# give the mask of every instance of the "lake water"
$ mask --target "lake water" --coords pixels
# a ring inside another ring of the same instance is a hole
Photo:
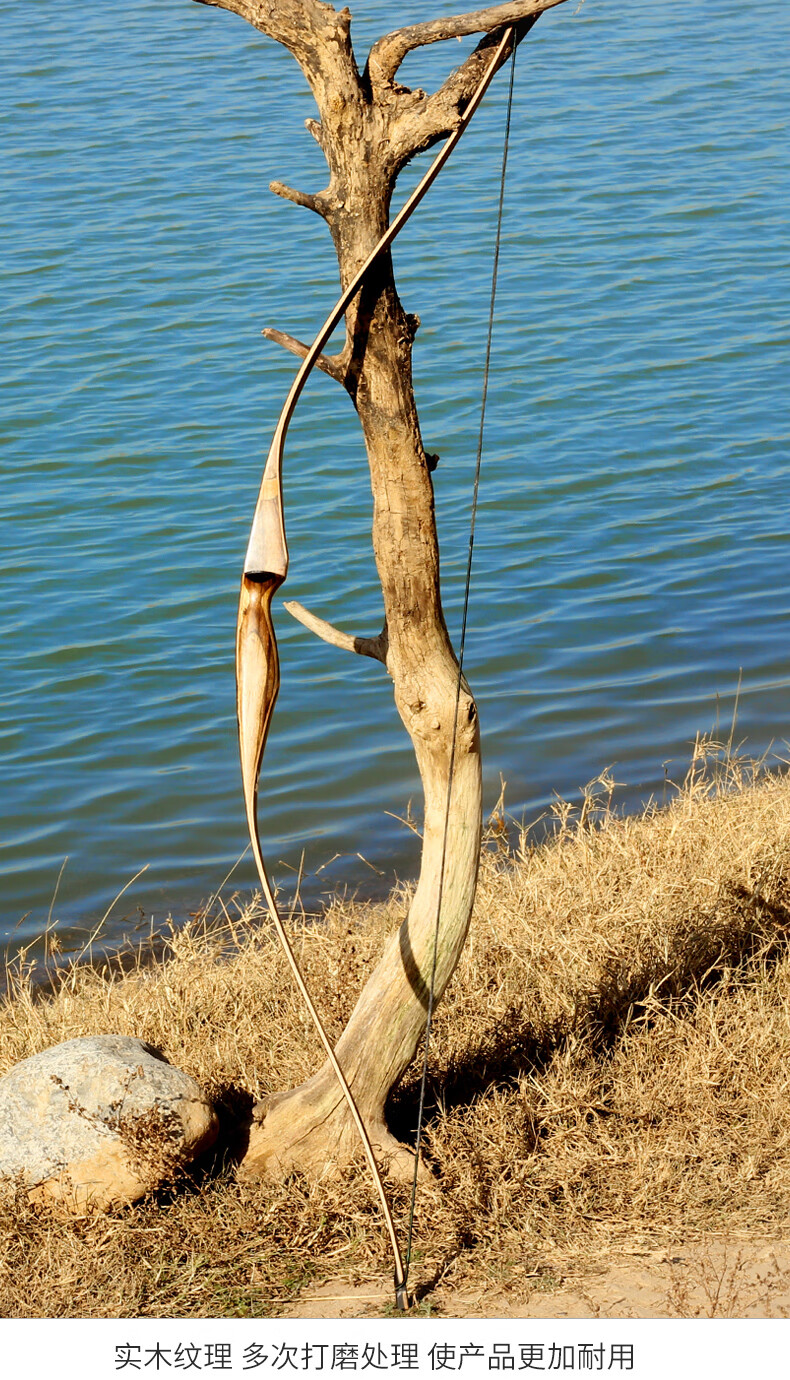
[[[37,6],[4,0],[2,110],[3,429],[0,568],[0,942],[26,943],[52,919],[68,947],[147,863],[108,917],[110,936],[186,914],[217,888],[246,846],[235,733],[232,647],[240,569],[264,454],[296,361],[259,335],[267,323],[310,339],[337,295],[336,269],[324,223],[267,192],[272,177],[312,190],[324,185],[319,151],[301,126],[313,103],[292,59],[234,16],[183,1]],[[778,0],[745,10],[736,0],[632,1],[626,6],[572,0],[542,19],[520,49],[467,651],[468,677],[480,700],[487,806],[493,807],[504,775],[510,811],[533,818],[611,765],[626,809],[683,775],[695,734],[730,718],[740,667],[744,670],[736,735],[756,754],[790,736],[789,275],[788,270],[790,9]],[[412,756],[381,667],[327,647],[290,620],[277,603],[284,679],[264,767],[261,809],[264,850],[284,886],[304,859],[309,895],[339,884],[368,894],[415,872],[417,840],[397,819],[420,794]],[[435,188],[394,248],[402,299],[422,316],[414,367],[426,447],[441,454],[436,480],[448,620],[457,631],[462,597],[507,75],[500,77]],[[285,481],[292,570],[284,593],[352,632],[377,632],[382,614],[369,541],[370,503],[362,448],[349,404],[333,382],[314,375],[289,437]],[[410,58],[405,80],[434,84],[469,48],[452,42]],[[394,23],[392,6],[371,0],[352,6],[358,52]],[[396,7],[399,24],[461,7],[411,0]],[[246,858],[226,889],[255,884]]]

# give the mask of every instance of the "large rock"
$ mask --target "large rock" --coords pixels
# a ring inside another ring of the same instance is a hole
[[[211,1144],[217,1133],[217,1119],[196,1082],[142,1041],[127,1036],[105,1035],[74,1039],[48,1049],[17,1064],[0,1081],[0,1178],[21,1183],[33,1200],[60,1199],[80,1208],[133,1201],[161,1182]]]

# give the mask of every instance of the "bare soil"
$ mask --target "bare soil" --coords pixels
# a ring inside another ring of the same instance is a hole
[[[460,1290],[442,1282],[431,1292],[429,1302],[415,1305],[417,1314],[447,1318],[777,1318],[790,1318],[790,1238],[785,1242],[717,1241],[667,1249],[636,1248],[578,1274],[558,1277],[547,1271],[516,1270],[511,1284]],[[369,1283],[351,1287],[341,1278],[328,1280],[282,1309],[282,1317],[320,1319],[392,1316],[392,1291]]]

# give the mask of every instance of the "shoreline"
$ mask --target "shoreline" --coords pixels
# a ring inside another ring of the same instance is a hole
[[[472,930],[455,977],[437,1012],[431,1047],[426,1162],[415,1218],[415,1287],[433,1316],[561,1316],[571,1297],[597,1300],[604,1316],[704,1316],[704,1279],[726,1275],[730,1310],[781,1307],[790,1282],[790,1113],[785,1090],[790,1044],[790,775],[700,755],[678,797],[665,809],[620,818],[592,799],[580,811],[558,804],[556,837],[546,843],[508,842],[494,824],[487,834]],[[194,923],[172,933],[164,959],[120,973],[110,964],[64,971],[51,995],[36,994],[23,982],[0,1005],[0,1072],[37,1050],[77,1035],[110,1031],[146,1039],[202,1083],[227,1128],[219,1154],[167,1189],[126,1208],[75,1220],[4,1199],[0,1203],[0,1309],[4,1316],[325,1316],[333,1295],[347,1296],[345,1317],[386,1314],[387,1247],[363,1166],[316,1184],[296,1174],[281,1182],[238,1182],[232,1154],[232,1122],[256,1099],[304,1080],[321,1062],[271,934],[252,912],[217,929]],[[294,924],[305,972],[333,1032],[337,1035],[388,930],[402,918],[408,894],[403,887],[382,904],[333,902],[322,925]],[[389,1101],[392,1134],[407,1142],[414,1117],[417,1073],[414,1064]],[[396,1221],[405,1221],[408,1194],[392,1184]],[[629,1291],[623,1279],[645,1268],[654,1283]],[[765,1265],[770,1244],[778,1263],[768,1285]],[[617,1312],[615,1282],[632,1313]]]

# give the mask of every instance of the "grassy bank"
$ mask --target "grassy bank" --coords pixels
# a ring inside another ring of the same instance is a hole
[[[731,763],[710,772],[699,756],[684,789],[665,810],[622,820],[588,799],[579,812],[558,804],[556,836],[548,843],[508,845],[495,820],[487,839],[470,942],[434,1026],[426,1152],[432,1171],[418,1191],[412,1281],[430,1302],[436,1281],[517,1301],[631,1247],[726,1235],[745,1242],[780,1237],[790,1211],[790,779],[784,774],[754,774]],[[77,1220],[7,1200],[0,1207],[0,1313],[4,1316],[274,1316],[328,1279],[353,1285],[390,1278],[391,1266],[376,1204],[363,1166],[321,1186],[294,1177],[281,1184],[237,1185],[227,1161],[132,1208]],[[272,935],[243,913],[214,930],[198,924],[171,936],[163,962],[126,972],[82,968],[60,976],[51,998],[39,999],[20,970],[0,1011],[0,1072],[40,1048],[79,1035],[112,1030],[145,1038],[197,1078],[228,1113],[243,1112],[252,1098],[305,1079],[321,1058]],[[385,935],[403,916],[408,897],[401,891],[380,907],[335,903],[321,926],[296,926],[300,957],[319,1005],[338,1032]],[[405,1140],[415,1120],[416,1073],[393,1098],[390,1125]],[[397,1220],[407,1220],[408,1190],[393,1188]]]

